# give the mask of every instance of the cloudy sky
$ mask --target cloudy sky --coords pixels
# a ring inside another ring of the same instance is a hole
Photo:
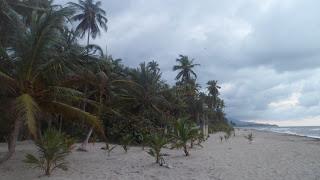
[[[222,87],[221,94],[227,104],[226,111],[228,117],[241,120],[271,123],[282,125],[320,125],[320,1],[316,0],[201,0],[102,0],[103,7],[107,12],[109,30],[94,42],[104,47],[108,44],[108,53],[118,58],[122,58],[125,64],[134,67],[143,61],[154,60],[158,61],[163,72],[163,76],[169,83],[173,83],[175,74],[172,69],[179,54],[189,55],[202,65],[195,69],[198,75],[198,81],[204,87],[208,80],[218,80]],[[63,3],[67,0],[56,0],[56,2]]]

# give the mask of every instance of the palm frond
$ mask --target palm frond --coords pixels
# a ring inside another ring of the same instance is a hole
[[[72,119],[84,120],[90,125],[94,127],[98,132],[104,136],[104,129],[101,121],[98,117],[91,114],[80,109],[64,103],[54,101],[52,102],[48,102],[47,105],[48,110],[55,113],[62,114],[64,117]]]
[[[22,121],[25,121],[31,134],[35,137],[37,137],[36,119],[37,115],[40,110],[39,106],[38,105],[32,97],[28,94],[22,94],[22,95],[16,98],[15,102],[16,114],[18,119]]]
[[[0,72],[0,81],[2,82],[1,85],[2,86],[17,87],[17,83],[16,80],[5,73],[1,71]]]

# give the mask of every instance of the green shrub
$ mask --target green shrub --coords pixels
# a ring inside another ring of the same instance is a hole
[[[67,163],[64,158],[70,153],[71,141],[65,139],[64,134],[60,133],[57,131],[53,129],[48,129],[39,140],[35,142],[36,145],[38,149],[38,157],[35,156],[31,154],[27,154],[25,159],[24,162],[30,164],[35,168],[39,168],[45,172],[45,175],[51,175],[52,171],[58,168],[64,170],[68,170]]]

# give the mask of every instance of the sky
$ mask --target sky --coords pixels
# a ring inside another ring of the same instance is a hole
[[[114,57],[123,59],[124,64],[133,67],[144,61],[156,60],[160,65],[164,78],[168,83],[173,84],[176,73],[171,70],[179,54],[187,55],[201,65],[194,69],[198,75],[197,80],[205,90],[207,80],[217,80],[221,86],[221,97],[225,100],[227,117],[231,119],[275,124],[283,126],[320,125],[320,10],[320,1],[314,0],[194,0],[102,0],[102,8],[106,10],[108,19],[108,31],[104,33],[93,42],[105,48],[107,44],[108,53]],[[56,0],[56,3],[66,4],[67,0]]]

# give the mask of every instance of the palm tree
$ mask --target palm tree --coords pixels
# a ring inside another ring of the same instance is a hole
[[[78,3],[69,2],[68,4],[73,8],[74,8],[78,11],[80,11],[80,13],[71,18],[75,21],[80,21],[80,22],[76,28],[76,32],[81,36],[79,37],[83,38],[87,32],[87,54],[89,60],[90,42],[90,35],[93,39],[97,38],[95,37],[100,34],[100,27],[106,31],[107,31],[107,18],[105,17],[106,13],[103,9],[99,7],[103,4],[99,1],[95,3],[94,0],[79,0]],[[85,147],[89,138],[91,135],[93,128],[90,128],[90,129],[85,140],[81,149],[85,150]],[[87,89],[88,89],[87,85],[85,85],[85,93],[87,96]],[[84,111],[86,108],[86,104],[84,104],[83,107]],[[84,72],[87,73],[87,71]],[[87,62],[88,64],[88,59]]]
[[[179,72],[176,77],[176,80],[181,80],[182,83],[189,83],[192,79],[196,79],[197,77],[196,73],[193,70],[193,69],[195,66],[199,66],[199,64],[193,64],[194,59],[190,60],[189,60],[188,56],[180,55],[179,54],[179,58],[175,60],[180,64],[174,66],[173,69],[175,71],[179,70]]]
[[[160,91],[161,87],[161,74],[159,73],[154,73],[145,63],[141,63],[139,68],[135,69],[130,73],[130,77],[133,83],[130,90],[131,96],[133,96],[135,100],[135,107],[141,112],[143,112],[147,110],[155,110],[156,114],[161,112],[159,106],[163,105],[168,104],[168,103],[163,96],[162,96]]]
[[[0,31],[1,35],[0,40],[1,45],[4,46],[8,44],[8,37],[11,32],[11,29],[15,28],[17,25],[18,27],[21,22],[20,21],[20,16],[10,5],[6,0],[0,0],[0,20],[1,18],[0,25]]]
[[[84,101],[83,93],[71,88],[61,86],[59,83],[60,78],[67,72],[71,72],[71,67],[67,65],[70,64],[72,59],[68,58],[68,55],[61,56],[61,49],[63,45],[63,39],[61,33],[61,27],[64,27],[65,19],[71,16],[73,12],[68,8],[62,8],[55,11],[49,11],[41,15],[37,15],[33,16],[31,27],[16,27],[11,37],[12,41],[10,51],[0,46],[1,57],[7,62],[12,65],[10,69],[0,68],[0,77],[1,84],[0,88],[7,100],[7,106],[15,112],[11,114],[14,121],[12,122],[13,126],[8,143],[9,152],[2,160],[6,160],[10,158],[15,150],[15,146],[22,122],[26,124],[30,133],[36,138],[39,133],[38,127],[38,123],[41,118],[40,114],[48,113],[59,114],[70,119],[83,119],[90,124],[100,130],[99,132],[103,133],[102,125],[97,117],[72,106],[75,102]],[[0,67],[5,63],[0,62]]]
[[[87,95],[91,99],[95,99],[96,103],[95,108],[96,109],[94,113],[100,118],[106,113],[119,116],[116,107],[118,105],[116,102],[112,102],[112,99],[120,92],[119,87],[125,86],[129,82],[125,80],[117,79],[111,71],[109,62],[105,58],[107,57],[102,57],[102,59],[96,59],[94,66],[95,67],[91,67],[90,71],[86,71],[85,73],[73,76],[70,80],[65,83],[79,85],[83,84],[88,85],[90,91]],[[91,127],[88,133],[79,150],[86,151],[86,147],[88,143],[90,137],[93,132],[94,128],[95,127]]]
[[[87,32],[87,46],[89,46],[90,40],[90,35],[93,39],[97,38],[95,37],[100,34],[100,28],[105,29],[103,30],[107,31],[107,23],[106,12],[102,9],[99,7],[102,5],[101,1],[95,2],[93,1],[95,0],[79,0],[78,5],[77,3],[69,2],[69,5],[81,12],[71,18],[75,21],[80,21],[80,22],[76,28],[76,31],[80,33],[80,36],[82,39]]]
[[[208,88],[207,86],[208,93],[209,91],[208,104],[209,108],[216,108],[218,101],[219,96],[220,92],[219,94],[219,90],[221,87],[216,83],[219,83],[215,80],[212,80],[207,82]]]
[[[145,63],[141,63],[139,68],[133,69],[128,70],[128,80],[131,81],[126,88],[127,94],[127,98],[126,104],[123,112],[128,114],[127,119],[130,119],[131,123],[126,124],[126,128],[134,129],[138,133],[142,133],[153,128],[157,128],[165,126],[163,115],[166,108],[170,106],[170,105],[166,98],[162,95],[163,84],[160,73],[155,73],[151,71]]]
[[[33,14],[37,14],[40,15],[51,9],[58,6],[54,5],[52,5],[53,1],[54,0],[22,0],[24,1],[18,0],[10,0],[9,3],[9,5],[11,5],[13,9],[21,15],[26,25],[30,25],[32,18]]]
[[[155,74],[160,72],[159,64],[155,61],[154,60],[147,63],[149,64],[147,65],[150,70],[155,73]]]

